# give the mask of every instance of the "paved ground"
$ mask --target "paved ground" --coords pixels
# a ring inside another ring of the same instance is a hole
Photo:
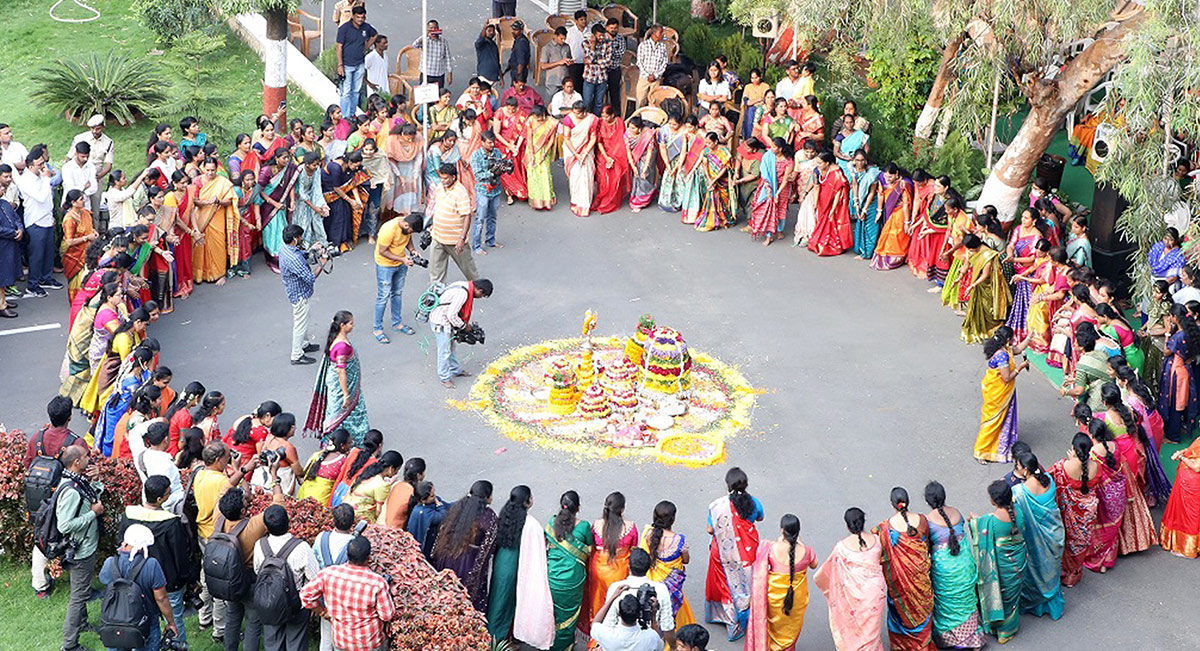
[[[889,488],[903,484],[918,501],[925,482],[936,477],[946,485],[952,506],[983,513],[987,505],[985,486],[1006,469],[979,466],[971,460],[984,362],[979,348],[958,343],[959,321],[905,271],[878,273],[848,256],[822,260],[781,242],[765,250],[737,231],[700,234],[655,210],[578,219],[568,212],[559,169],[560,206],[550,214],[501,207],[499,235],[506,249],[478,261],[482,272],[496,282],[495,296],[477,305],[478,321],[488,330],[488,344],[462,350],[466,368],[476,371],[511,347],[575,334],[585,309],[600,313],[599,333],[628,333],[644,311],[682,330],[690,344],[740,367],[751,383],[768,391],[759,398],[751,429],[729,442],[728,464],[745,467],[768,515],[759,531],[770,537],[781,514],[793,511],[803,519],[803,539],[824,557],[844,532],[841,513],[852,504],[865,508],[871,523],[887,517]],[[617,460],[580,461],[503,438],[477,417],[444,406],[451,395],[436,380],[428,330],[381,347],[369,335],[375,276],[365,245],[337,262],[333,276],[320,279],[313,306],[313,333],[318,335],[336,309],[350,309],[359,319],[353,338],[363,359],[365,396],[373,425],[386,432],[387,446],[428,460],[429,477],[446,497],[458,497],[479,477],[495,482],[497,507],[513,484],[529,484],[535,496],[534,513],[545,522],[564,489],[580,491],[585,517],[597,518],[606,493],[620,489],[628,498],[627,517],[644,525],[657,501],[671,498],[679,507],[678,529],[692,540],[693,560],[687,592],[695,610],[702,611],[707,539],[704,530],[706,504],[723,493],[725,465],[693,470]],[[252,277],[220,288],[204,287],[153,330],[180,387],[195,378],[230,397],[224,424],[269,398],[304,418],[316,369],[287,365],[291,314],[279,281],[258,259]],[[1182,595],[1194,594],[1199,566],[1155,550],[1122,561],[1105,577],[1090,574],[1067,594],[1067,615],[1057,623],[1027,617],[1010,649],[1194,648],[1200,627]],[[27,429],[44,421],[43,405],[56,390],[66,330],[58,329],[0,337],[0,357],[6,370],[0,422]],[[1019,379],[1021,434],[1048,463],[1063,455],[1071,434],[1069,407],[1037,374]],[[54,292],[49,299],[22,302],[20,320],[1,324],[5,328],[66,322],[66,295]],[[831,649],[824,598],[814,589],[800,649]],[[412,9],[373,20],[396,33],[415,33]],[[449,33],[461,57],[466,51],[465,26],[481,23],[486,7]],[[406,289],[407,313],[427,280],[415,270]],[[452,2],[431,1],[431,14],[450,15]],[[721,642],[714,649],[741,649]],[[314,443],[299,444],[306,455]]]

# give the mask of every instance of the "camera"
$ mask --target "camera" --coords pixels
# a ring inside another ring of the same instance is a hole
[[[498,177],[512,173],[514,171],[515,165],[514,160],[502,156],[494,159],[491,164],[490,170],[494,177]]]
[[[275,449],[271,450],[264,450],[259,453],[259,459],[261,464],[269,466],[282,460],[285,456],[285,452],[281,449]]]
[[[655,587],[649,583],[644,583],[638,587],[636,596],[638,601],[640,611],[639,616],[639,623],[643,629],[647,628],[653,620],[654,615],[653,600],[656,596]]]
[[[432,234],[431,229],[427,229],[422,231],[420,237],[418,241],[418,245],[421,250],[425,250],[431,245],[432,241]]]
[[[428,268],[429,264],[429,260],[426,258],[414,252],[409,257],[413,264],[413,265],[424,268]]]
[[[455,342],[472,345],[485,343],[485,333],[482,327],[474,323],[472,323],[463,328],[458,328],[453,331],[453,338]]]
[[[314,242],[306,251],[306,258],[309,265],[320,265],[325,274],[332,272],[333,268],[332,260],[341,255],[341,251],[334,247],[330,247],[324,242]],[[322,257],[327,258],[322,261]]]
[[[164,631],[160,640],[159,651],[189,651],[189,646],[187,642],[178,639],[168,631]],[[178,624],[182,627],[182,621]]]

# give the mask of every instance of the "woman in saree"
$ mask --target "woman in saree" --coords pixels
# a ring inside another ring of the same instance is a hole
[[[790,512],[781,518],[780,535],[776,540],[759,542],[752,572],[751,603],[745,645],[747,651],[793,650],[802,631],[809,598],[807,571],[817,567],[817,557],[815,551],[800,540],[800,519]]]
[[[306,154],[304,159],[294,172],[295,206],[292,215],[292,223],[304,228],[303,241],[306,246],[319,242],[326,242],[328,238],[325,231],[324,220],[329,214],[329,208],[322,189],[322,155],[318,152],[314,151]],[[260,189],[256,194],[256,206],[268,205],[261,195]],[[259,216],[263,212],[261,208],[255,208]]]
[[[786,220],[788,206],[793,186],[794,167],[791,156],[791,147],[781,138],[773,138],[770,143],[769,150],[763,155],[759,165],[759,179],[751,205],[749,226],[752,239],[764,237],[764,246],[769,246]]]
[[[498,517],[487,612],[487,629],[493,640],[521,640],[543,649],[548,647],[555,631],[553,621],[553,607],[549,590],[546,564],[542,562],[547,554],[543,527],[528,512],[534,502],[529,486],[519,485],[511,490],[508,500],[501,509]],[[533,626],[521,626],[533,622]]]
[[[1121,391],[1122,398],[1133,412],[1135,419],[1145,431],[1146,438],[1143,444],[1145,449],[1146,501],[1151,508],[1164,504],[1170,495],[1171,483],[1167,477],[1159,453],[1163,439],[1163,423],[1161,417],[1152,406],[1154,402],[1153,397],[1148,388],[1141,380],[1138,374],[1130,365],[1118,362],[1123,358],[1119,357],[1110,358],[1110,366],[1115,374],[1115,380]]]
[[[1008,245],[1008,259],[1013,263],[1014,273],[1013,307],[1007,322],[1013,329],[1017,339],[1023,340],[1028,332],[1028,317],[1034,284],[1026,277],[1033,274],[1039,266],[1046,263],[1046,256],[1052,244],[1045,236],[1045,225],[1028,209],[1022,212],[1018,225],[1013,228]]]
[[[742,87],[742,124],[740,138],[743,142],[755,136],[762,139],[757,126],[762,115],[773,106],[775,96],[771,86],[762,79],[762,70],[758,68],[752,68],[749,74],[749,82]]]
[[[913,197],[911,233],[912,237],[907,255],[907,263],[914,276],[921,279],[935,280],[934,270],[945,244],[948,226],[944,210],[936,210],[931,207],[935,197],[935,189],[940,185],[924,170],[919,168],[912,171]]]
[[[947,235],[942,253],[938,258],[934,271],[943,282],[940,293],[943,305],[955,309],[956,313],[964,312],[964,298],[959,292],[961,279],[967,266],[968,249],[964,245],[966,236],[970,233],[971,217],[966,212],[962,200],[956,196],[949,196],[943,206],[948,225]]]
[[[1061,575],[1065,538],[1063,519],[1056,501],[1057,487],[1052,477],[1043,470],[1036,456],[1026,448],[1014,453],[1014,475],[1019,482],[1012,487],[1012,502],[1026,547],[1026,563],[1020,600],[1020,612],[1037,616],[1048,616],[1055,621],[1062,617],[1064,606]]]
[[[68,329],[73,328],[79,313],[101,290],[105,283],[114,281],[127,274],[134,261],[125,251],[125,247],[114,247],[110,241],[105,247],[93,268],[86,272],[87,278],[81,285],[79,290],[71,300]],[[103,278],[108,272],[113,272],[114,276],[107,281]],[[87,267],[92,267],[91,263],[87,263]]]
[[[335,481],[346,464],[347,454],[351,448],[349,433],[343,429],[337,429],[333,434],[329,442],[309,458],[302,471],[299,478],[301,482],[296,494],[297,500],[311,497],[323,505],[328,505],[331,497]],[[248,422],[250,417],[245,417]]]
[[[1011,297],[1009,286],[1004,277],[1000,259],[1001,254],[990,247],[983,246],[982,240],[976,234],[968,233],[964,239],[965,249],[969,254],[959,285],[959,302],[966,307],[961,334],[962,340],[970,344],[978,343],[989,337],[1003,322],[1009,311]]]
[[[829,556],[813,576],[813,582],[824,595],[828,605],[830,627],[837,651],[883,651],[881,632],[887,600],[887,585],[881,566],[881,546],[879,537],[871,532],[864,532],[865,514],[860,508],[854,507],[845,510],[844,519],[850,534],[835,544]]]
[[[275,158],[276,152],[280,150],[288,150],[287,140],[277,134],[274,122],[269,117],[260,116],[256,124],[258,128],[257,138],[251,147],[257,154],[261,161],[266,161]]]
[[[107,269],[99,269],[94,275],[103,272],[113,279],[102,285],[100,291],[81,308],[71,326],[64,361],[65,377],[58,393],[71,399],[74,405],[82,409],[84,395],[98,366],[112,334],[120,324],[120,315],[124,302],[124,292],[120,283],[115,280],[117,273]]]
[[[1145,360],[1144,354],[1135,337],[1134,331],[1125,318],[1115,309],[1107,303],[1101,303],[1096,306],[1096,313],[1097,329],[1104,335],[1118,343],[1121,350],[1121,354],[1129,365],[1140,373]]]
[[[914,224],[913,199],[914,186],[912,180],[904,177],[901,168],[894,163],[888,163],[883,166],[875,194],[878,202],[877,215],[882,224],[870,266],[872,269],[882,271],[896,269],[903,265],[909,250],[911,230]]]
[[[696,230],[704,232],[725,228],[734,222],[734,216],[730,213],[734,208],[730,201],[729,178],[731,160],[728,149],[718,141],[716,134],[710,132],[704,137],[707,144],[701,169],[704,176],[704,184],[707,189],[703,194],[699,214],[695,223]]]
[[[735,130],[734,126],[723,113],[723,102],[710,102],[704,115],[697,120],[698,131],[702,136],[711,133],[715,133],[720,144],[724,146],[729,146]]]
[[[1179,280],[1180,273],[1186,261],[1180,245],[1182,241],[1178,230],[1173,227],[1168,227],[1161,241],[1152,245],[1148,255],[1148,262],[1150,269],[1151,277],[1156,280],[1166,280],[1169,284],[1174,289]]]
[[[1067,457],[1058,461],[1049,471],[1057,487],[1056,499],[1064,525],[1064,548],[1062,562],[1062,584],[1067,587],[1075,586],[1082,577],[1082,571],[1092,552],[1093,541],[1096,531],[1100,503],[1097,478],[1102,466],[1091,456],[1092,440],[1088,434],[1081,432],[1075,434]]]
[[[854,251],[860,259],[869,260],[873,258],[879,237],[881,224],[879,217],[879,202],[876,194],[880,172],[879,168],[869,164],[865,151],[860,151],[853,154],[847,177],[850,188],[850,218],[853,224],[853,245]]]
[[[637,546],[639,536],[636,524],[624,519],[625,497],[621,492],[613,492],[606,497],[600,519],[593,522],[591,527],[593,550],[590,556],[583,604],[579,619],[580,629],[586,634],[590,633],[590,625],[595,614],[603,607],[609,587],[614,583],[627,577],[629,573],[629,554],[631,549]]]
[[[277,149],[273,158],[265,160],[269,162],[263,165],[258,177],[258,182],[261,188],[259,210],[262,240],[262,244],[269,267],[274,271],[278,271],[277,257],[283,245],[283,229],[288,225],[287,212],[294,204],[294,196],[292,191],[298,177],[297,167],[290,161],[290,155],[286,149]]]
[[[479,480],[474,482],[466,495],[451,506],[438,530],[438,534],[432,552],[432,562],[436,570],[449,569],[457,575],[477,612],[486,613],[488,604],[489,568],[496,542],[498,516],[490,507],[493,489],[491,482]]]
[[[294,162],[298,165],[302,163],[305,155],[309,152],[314,151],[321,151],[321,146],[317,143],[318,136],[316,126],[301,124],[300,136],[293,142],[291,137],[288,137],[289,147],[292,151]]]
[[[99,337],[108,343],[94,369],[82,400],[81,409],[88,414],[97,414],[106,403],[115,386],[123,365],[143,338],[150,319],[149,313],[143,308],[137,308],[113,330],[111,337]],[[97,324],[105,315],[97,312]],[[93,352],[98,338],[93,334]]]
[[[1200,438],[1196,438],[1188,448],[1173,452],[1171,459],[1179,464],[1176,473],[1175,483],[1163,513],[1160,543],[1164,550],[1185,558],[1197,558],[1200,554]]]
[[[557,157],[557,141],[558,121],[548,115],[544,106],[535,104],[526,123],[525,139],[528,144],[526,150],[525,160],[529,207],[535,210],[551,210],[556,204],[552,174],[552,163]]]
[[[756,133],[763,142],[768,142],[776,138],[783,138],[787,143],[792,143],[795,138],[795,122],[788,114],[787,99],[775,99],[774,92],[768,92],[766,99],[772,102],[764,105],[769,111],[759,122]]]
[[[988,485],[988,494],[995,509],[992,513],[972,518],[969,523],[971,553],[978,568],[978,600],[983,632],[996,636],[999,643],[1004,644],[1013,638],[1019,630],[1019,618],[1024,576],[1027,568],[1027,552],[1022,530],[1021,516],[1014,509],[1012,488],[1003,480],[997,480]]]
[[[910,503],[907,491],[900,486],[891,490],[890,501],[897,513],[875,527],[874,533],[879,536],[882,548],[881,561],[888,590],[888,608],[887,625],[890,644],[894,651],[933,650],[934,645],[932,638],[932,620],[934,600],[930,575],[931,563],[928,522],[923,515],[910,516],[908,509]]]
[[[800,109],[796,122],[795,142],[794,147],[798,150],[802,149],[806,143],[810,141],[819,146],[824,142],[825,121],[824,117],[821,113],[816,95],[808,95],[798,98]]]
[[[85,266],[85,255],[88,245],[99,236],[93,227],[91,212],[84,207],[89,203],[82,191],[72,190],[67,192],[63,202],[68,208],[62,218],[63,236],[61,246],[61,255],[64,274],[68,280],[67,286],[69,302],[73,300],[83,283]]]
[[[1104,422],[1113,436],[1113,444],[1121,473],[1125,479],[1127,498],[1122,517],[1118,545],[1118,555],[1125,555],[1147,550],[1157,538],[1146,496],[1148,487],[1146,452],[1151,446],[1144,429],[1124,401],[1118,385],[1114,382],[1107,382],[1100,390],[1106,409],[1094,417]]]
[[[571,211],[578,217],[587,217],[590,213],[596,186],[596,172],[595,151],[597,140],[597,117],[585,111],[583,102],[576,102],[571,111],[561,122],[561,129],[563,137],[563,150],[564,168],[568,181]]]
[[[355,349],[347,339],[354,326],[354,318],[350,312],[342,310],[335,314],[331,323],[321,366],[317,375],[317,381],[304,429],[325,439],[337,428],[344,428],[349,432],[354,445],[361,445],[369,428],[368,415],[361,389],[361,367]]]
[[[475,188],[475,178],[473,169],[470,162],[474,153],[482,147],[482,134],[486,129],[487,119],[477,115],[473,108],[462,111],[454,124],[454,129],[458,134],[457,145],[460,151],[460,158],[458,162],[459,180],[467,188]],[[469,195],[472,212],[476,209],[475,194],[472,190]]]
[[[1092,266],[1092,248],[1087,233],[1087,217],[1083,215],[1076,215],[1070,219],[1070,230],[1065,245],[1069,259],[1076,265],[1090,267]]]
[[[1090,457],[1098,462],[1098,469],[1094,484],[1098,499],[1097,517],[1088,555],[1083,564],[1090,570],[1103,574],[1113,567],[1119,554],[1122,523],[1128,504],[1127,480],[1121,469],[1121,460],[1116,453],[1116,445],[1113,433],[1103,419],[1095,418],[1089,425],[1089,433],[1093,442]]]
[[[525,135],[526,131],[526,116],[518,107],[516,97],[509,97],[492,118],[491,128],[496,136],[496,143],[502,155],[513,162],[513,171],[500,176],[500,182],[510,206],[517,199],[524,200],[528,198],[528,192],[525,159],[527,151]]]
[[[931,582],[934,598],[934,606],[932,618],[933,638],[939,648],[981,648],[984,644],[980,623],[976,586],[978,575],[975,560],[969,549],[970,542],[964,534],[965,518],[958,509],[946,506],[946,489],[938,482],[934,481],[925,486],[924,499],[932,510],[926,515],[932,543],[931,560]]]
[[[865,155],[869,153],[869,136],[864,129],[869,125],[864,118],[844,114],[840,120],[841,131],[834,136],[833,151],[839,166],[846,175],[850,176],[853,169],[853,160],[856,153],[860,151]]]
[[[667,212],[678,212],[681,207],[681,194],[683,185],[682,162],[689,143],[689,133],[683,122],[683,117],[672,111],[668,116],[667,123],[658,129],[658,139],[659,159],[663,165],[661,185],[659,189],[658,202],[659,208]]]
[[[683,592],[683,585],[686,579],[686,566],[690,561],[690,552],[685,536],[672,530],[676,518],[677,508],[672,502],[662,501],[655,506],[651,525],[644,530],[639,547],[648,552],[651,560],[650,568],[646,575],[649,580],[662,583],[666,586],[671,598],[671,605],[676,630],[685,625],[697,622],[694,614]]]
[[[591,551],[592,535],[590,523],[577,519],[580,505],[578,494],[570,489],[560,497],[560,509],[551,522],[546,525],[547,565],[556,629],[550,651],[566,651],[572,648],[576,639],[576,629],[579,624],[587,575],[588,559]]]
[[[259,154],[252,148],[253,142],[249,134],[241,133],[235,137],[235,150],[227,160],[227,168],[231,176],[237,178],[243,170],[253,171],[257,175],[260,163]]]
[[[257,174],[249,169],[239,175],[234,189],[237,197],[237,223],[228,235],[229,243],[229,255],[230,267],[226,277],[245,277],[251,274],[249,260],[253,252],[253,238],[255,233],[259,231],[259,217],[260,189],[257,182]]]
[[[127,362],[123,362],[114,384],[114,388],[98,413],[93,430],[93,446],[107,457],[113,457],[117,425],[129,409],[135,393],[150,382],[154,352],[147,347],[137,347],[131,353]]]
[[[683,130],[688,134],[678,173],[681,220],[683,224],[694,225],[698,217],[703,197],[707,191],[702,163],[705,157],[707,147],[705,138],[699,131],[695,116],[689,116],[685,120]]]
[[[737,202],[733,217],[734,225],[744,216],[749,221],[754,196],[760,177],[760,165],[766,146],[754,136],[740,144],[737,151],[735,167],[731,183],[737,191],[733,198]],[[746,225],[742,230],[747,233],[750,227]]]
[[[196,229],[203,234],[194,244],[193,265],[195,280],[199,282],[214,282],[219,286],[225,283],[229,258],[227,234],[232,226],[235,230],[238,223],[237,195],[230,180],[217,174],[217,160],[205,160],[202,168],[204,181],[195,198],[196,212]]]
[[[1193,431],[1200,408],[1196,384],[1192,372],[1192,362],[1200,352],[1200,328],[1184,306],[1175,304],[1164,318],[1167,329],[1166,348],[1159,387],[1157,409],[1164,421],[1164,439],[1173,443],[1180,443],[1183,436],[1188,435]]]
[[[426,193],[431,199],[434,194],[433,190],[441,186],[441,182],[437,172],[442,164],[448,164],[460,167],[461,153],[457,146],[457,133],[452,130],[447,130],[427,148],[425,160],[425,175]],[[427,219],[431,219],[432,211],[432,205],[426,208]]]
[[[181,172],[176,172],[172,179],[173,188],[164,198],[164,207],[175,211],[174,235],[177,239],[174,249],[175,277],[175,298],[187,298],[193,290],[193,257],[194,243],[201,237],[201,232],[195,226],[195,218],[194,191],[189,186],[187,177]]]
[[[748,622],[751,599],[752,566],[757,557],[759,545],[759,536],[756,525],[765,515],[760,501],[747,492],[748,478],[745,472],[736,466],[728,470],[725,477],[727,494],[713,501],[708,508],[708,531],[711,536],[709,563],[705,587],[705,620],[710,623],[721,623],[726,626],[728,641],[737,640],[745,634]]]
[[[596,124],[596,154],[595,158],[596,178],[596,192],[592,202],[591,209],[602,214],[608,214],[619,209],[630,192],[631,179],[629,157],[625,149],[625,124],[616,114],[612,107],[606,104],[602,109],[600,118]]]
[[[424,143],[417,131],[416,125],[406,123],[387,135],[384,148],[394,179],[394,192],[390,202],[392,209],[397,216],[404,217],[423,207],[421,188]]]
[[[1036,263],[1031,273],[1023,276],[1032,284],[1032,290],[1029,314],[1026,321],[1027,335],[1032,350],[1041,354],[1048,354],[1053,336],[1052,317],[1058,312],[1069,293],[1070,287],[1066,254],[1064,247],[1050,247],[1047,263]]]
[[[803,148],[796,150],[793,178],[795,185],[795,193],[798,200],[798,207],[793,236],[793,246],[806,246],[816,226],[817,218],[817,206],[821,177],[819,167],[821,163],[817,156],[820,148],[815,143],[806,143]],[[780,215],[779,229],[782,233],[786,219],[786,202]]]
[[[853,242],[849,210],[849,184],[845,175],[836,164],[836,159],[831,152],[825,151],[818,154],[820,178],[817,200],[816,215],[816,225],[808,241],[807,248],[819,256],[837,256],[853,246]]]

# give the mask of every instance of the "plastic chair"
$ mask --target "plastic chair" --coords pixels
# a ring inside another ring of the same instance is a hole
[[[679,40],[679,34],[674,28],[667,26],[663,26],[663,38],[678,44]]]
[[[636,67],[628,66],[622,69],[623,86],[622,115],[629,113],[631,105],[636,112],[636,89],[639,78],[639,72]]]
[[[541,29],[532,33],[529,37],[533,45],[533,50],[532,55],[533,59],[532,63],[533,81],[540,86],[543,82],[543,76],[544,72],[541,66],[541,53],[544,47],[553,41],[554,34],[552,30],[545,29]]]
[[[622,22],[619,30],[619,34],[625,36],[632,36],[637,34],[639,26],[639,20],[637,16],[625,6],[621,4],[611,4],[603,8],[602,13],[607,18],[615,18]]]
[[[405,46],[397,54],[395,72],[389,75],[389,93],[394,95],[403,89],[408,89],[410,99],[413,86],[420,80],[420,72],[419,68],[422,51],[411,46]]]
[[[684,103],[685,111],[687,107],[687,103],[683,92],[676,88],[668,86],[660,86],[649,94],[648,101],[648,105],[656,107],[660,106],[662,102],[668,99],[677,99]]]
[[[641,117],[645,120],[649,120],[655,124],[661,126],[666,123],[667,116],[664,110],[656,106],[648,105],[634,111],[626,121],[627,126],[630,119],[634,117]]]
[[[572,16],[566,14],[548,15],[545,20],[546,27],[552,32],[558,27],[565,27],[570,24],[573,20]]]
[[[302,10],[298,10],[288,16],[287,21],[289,29],[289,37],[306,58],[311,59],[310,50],[310,44],[319,43],[323,29],[323,20]],[[305,20],[311,21],[315,26],[311,29],[304,27]]]
[[[512,23],[516,21],[518,17],[507,16],[499,18],[496,26],[497,34],[497,42],[501,61],[505,61],[504,54],[506,50],[511,50],[514,40],[514,36],[512,28]]]

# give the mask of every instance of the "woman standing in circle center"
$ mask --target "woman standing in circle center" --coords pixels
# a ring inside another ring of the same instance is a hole
[[[594,548],[590,557],[583,607],[580,617],[580,628],[589,634],[592,618],[604,605],[610,584],[628,577],[629,552],[639,542],[636,524],[623,518],[626,501],[623,493],[613,492],[606,497],[601,518],[592,523],[592,531]]]
[[[355,446],[361,445],[369,426],[365,402],[361,394],[361,367],[355,350],[348,340],[349,333],[354,329],[354,317],[350,312],[343,310],[335,314],[330,326],[323,360],[317,375],[317,380],[305,426],[305,430],[323,437],[340,427],[348,431]]]
[[[1023,358],[1018,362],[1014,357],[1023,350],[1024,345],[1011,346],[1013,330],[1005,324],[999,327],[993,335],[983,343],[983,353],[988,360],[987,370],[982,381],[982,400],[980,427],[974,449],[974,456],[981,464],[1010,461],[1010,451],[1018,436],[1018,420],[1015,381],[1020,372],[1029,368],[1029,362]]]
[[[587,217],[590,213],[596,188],[596,173],[595,152],[598,134],[597,117],[587,112],[582,101],[574,103],[570,114],[564,117],[560,124],[562,135],[564,168],[568,181],[571,211],[578,217]]]
[[[548,570],[550,591],[553,604],[556,632],[551,651],[566,651],[574,646],[583,603],[589,554],[592,547],[592,532],[590,522],[578,520],[579,496],[575,491],[569,490],[560,497],[560,509],[546,529]]]
[[[932,619],[934,600],[930,576],[931,560],[928,545],[930,528],[924,515],[909,515],[908,508],[910,503],[907,491],[901,487],[894,487],[889,499],[896,513],[875,527],[874,532],[879,536],[882,547],[881,562],[888,589],[888,612],[887,623],[889,639],[893,651],[932,651],[936,648],[932,639]]]
[[[790,512],[781,518],[779,538],[773,541],[760,541],[753,567],[751,607],[745,646],[746,651],[792,650],[802,631],[809,595],[806,571],[817,568],[817,558],[813,549],[800,541],[800,519]]]
[[[931,581],[934,595],[933,626],[933,638],[939,648],[976,649],[984,646],[985,640],[980,629],[980,620],[976,593],[977,569],[969,549],[969,542],[964,534],[965,520],[957,508],[946,506],[946,491],[939,482],[933,481],[926,486],[924,496],[931,510],[927,515],[932,543],[931,566]]]
[[[747,492],[749,478],[740,467],[732,467],[725,475],[727,494],[713,501],[708,508],[708,531],[712,537],[705,591],[706,601],[705,618],[708,623],[722,623],[726,625],[728,639],[732,642],[745,634],[750,608],[752,563],[756,560],[760,537],[754,524],[765,517],[760,501]]]

